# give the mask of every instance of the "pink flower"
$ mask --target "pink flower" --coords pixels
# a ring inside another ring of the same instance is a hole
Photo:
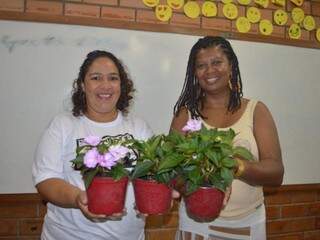
[[[111,169],[112,166],[116,165],[116,164],[118,160],[119,159],[117,159],[109,152],[105,153],[107,154],[101,155],[100,156],[102,157],[99,157],[99,165],[106,168]]]
[[[96,148],[94,148],[90,150],[85,154],[84,158],[84,162],[85,166],[89,168],[93,168],[97,165],[98,161],[99,152],[98,151]]]
[[[100,142],[101,141],[101,137],[95,136],[89,136],[85,138],[84,141],[88,144],[93,146],[97,146]]]
[[[192,132],[197,131],[201,129],[201,121],[199,120],[193,119],[189,119],[187,123],[182,129],[182,131],[186,132],[190,131]]]

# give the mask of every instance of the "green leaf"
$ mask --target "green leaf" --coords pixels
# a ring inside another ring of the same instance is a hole
[[[150,170],[153,166],[156,163],[150,160],[146,160],[142,162],[138,162],[134,169],[134,170],[131,176],[133,179],[148,175],[148,174]]]
[[[123,177],[128,175],[128,171],[120,164],[115,165],[117,166],[112,167],[111,175],[113,179],[118,180],[119,180]]]
[[[94,168],[94,169],[86,171],[84,175],[83,173],[83,177],[86,189],[88,189],[88,188],[90,185],[93,179],[97,174],[99,170],[98,168]]]
[[[158,168],[160,170],[167,169],[171,169],[175,167],[184,159],[183,156],[177,154],[173,154],[168,156],[160,162],[160,164]]]
[[[251,152],[247,149],[243,147],[239,146],[238,146],[233,149],[233,156],[238,156],[247,160],[253,160],[254,158]]]
[[[222,179],[226,182],[230,183],[231,182],[233,178],[233,174],[232,170],[231,170],[227,168],[222,168],[221,171],[220,175]]]
[[[225,167],[229,168],[233,168],[236,164],[234,159],[229,157],[226,157],[222,159],[222,165]]]

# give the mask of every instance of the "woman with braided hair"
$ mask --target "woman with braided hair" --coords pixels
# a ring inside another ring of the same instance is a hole
[[[174,117],[171,124],[171,129],[183,133],[182,128],[189,119],[200,119],[205,127],[225,130],[232,128],[236,133],[234,144],[248,148],[253,153],[255,160],[250,162],[236,159],[235,178],[232,184],[230,194],[226,194],[225,205],[218,218],[211,222],[200,222],[187,215],[184,202],[181,202],[179,213],[179,229],[176,240],[203,239],[219,240],[224,239],[232,240],[239,239],[266,240],[265,223],[265,207],[262,186],[281,186],[284,172],[279,141],[276,127],[271,114],[268,109],[262,102],[251,99],[243,98],[242,85],[238,60],[229,42],[221,37],[206,36],[198,40],[192,48],[189,57],[185,80],[182,92],[174,108]]]

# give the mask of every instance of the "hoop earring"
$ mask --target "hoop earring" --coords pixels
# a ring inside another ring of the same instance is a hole
[[[241,88],[239,79],[237,82],[237,92],[240,93],[241,89],[240,91]]]
[[[233,89],[232,83],[230,79],[228,82],[230,90],[232,91]]]

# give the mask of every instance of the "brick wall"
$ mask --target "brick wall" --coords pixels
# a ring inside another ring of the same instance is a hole
[[[306,185],[286,185],[276,189],[271,188],[265,189],[267,216],[267,230],[268,240],[320,240],[320,184],[308,184]],[[46,209],[38,194],[0,194],[0,240],[14,240],[30,240],[39,239],[42,222]],[[178,204],[176,203],[169,214],[160,216],[149,216],[147,220],[146,229],[146,240],[167,240],[174,239],[174,235],[178,224]]]
[[[292,22],[289,17],[288,23],[284,26],[276,26],[274,23],[274,32],[269,36],[264,36],[259,33],[258,28],[258,24],[252,24],[251,30],[247,33],[239,33],[235,26],[235,20],[229,20],[224,17],[222,11],[223,4],[217,0],[218,4],[218,15],[213,18],[208,18],[203,16],[193,19],[186,17],[182,10],[174,10],[173,17],[167,22],[160,22],[155,16],[154,9],[146,7],[141,0],[0,0],[0,19],[28,21],[48,22],[68,24],[74,24],[138,30],[179,33],[194,35],[221,35],[228,38],[252,41],[265,42],[305,47],[320,48],[320,42],[316,41],[315,36],[315,30],[311,31],[302,30],[301,38],[297,40],[290,39],[288,35],[289,26]],[[320,0],[305,0],[302,7],[306,15],[310,15],[314,16],[316,23],[316,27],[320,27]],[[280,7],[273,5],[271,1],[267,9],[261,9],[262,18],[267,19],[273,22],[273,12]],[[239,6],[239,16],[245,16],[247,6]],[[289,14],[294,5],[288,0],[285,9]],[[165,4],[167,0],[160,0],[160,3]],[[201,4],[204,0],[195,0]],[[253,0],[251,5],[254,5]]]

